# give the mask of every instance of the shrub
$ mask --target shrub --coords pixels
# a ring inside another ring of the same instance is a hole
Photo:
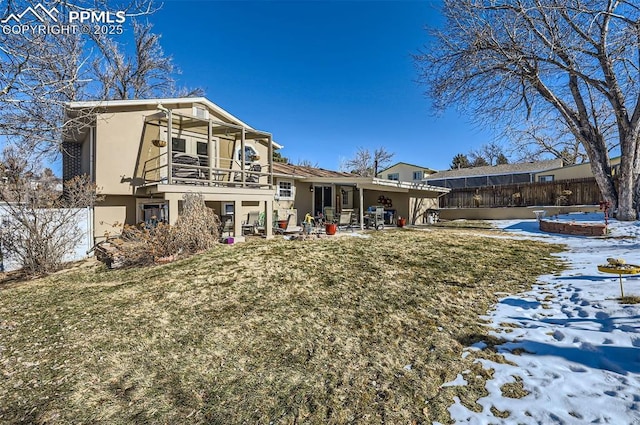
[[[197,252],[209,249],[220,239],[220,222],[218,217],[211,208],[207,208],[201,194],[188,193],[183,196],[183,209],[174,226],[164,223],[160,223],[153,227],[148,227],[143,223],[138,226],[125,226],[119,240],[110,241],[116,247],[118,259],[110,259],[117,262],[119,266],[129,266],[150,264],[162,258],[180,255],[190,255]]]

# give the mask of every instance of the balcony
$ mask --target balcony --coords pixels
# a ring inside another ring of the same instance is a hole
[[[225,187],[273,190],[273,143],[271,134],[240,125],[223,122],[203,117],[198,117],[170,110],[166,110],[147,117],[139,161],[142,167],[138,169],[137,175],[141,181],[141,186],[162,185],[191,185],[213,187]]]

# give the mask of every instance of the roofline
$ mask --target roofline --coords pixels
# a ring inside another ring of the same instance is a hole
[[[421,190],[445,193],[449,193],[451,189],[427,184],[422,182],[418,183],[383,179],[372,177],[366,177],[358,176],[350,177],[346,176],[342,177],[338,176],[330,177],[308,176],[301,176],[277,174],[279,176],[298,179],[304,181],[320,183],[331,183],[338,184],[342,183],[358,185],[365,185],[370,184],[408,190]]]
[[[555,168],[547,169],[535,171],[520,171],[506,172],[490,174],[486,174],[462,175],[446,177],[442,177],[434,176],[433,174],[426,177],[422,180],[437,180],[444,179],[461,178],[484,177],[498,176],[502,175],[525,174],[534,174],[551,170],[559,169],[564,167],[557,167]]]
[[[565,165],[567,166],[557,167],[552,169],[541,171],[539,172],[550,172],[558,170],[571,168],[575,167],[582,166],[590,165],[591,161],[586,161],[579,164]],[[621,155],[609,159],[610,162],[616,160],[621,159]]]
[[[401,161],[398,162],[382,170],[378,171],[378,175],[398,165],[403,164],[407,165],[432,171],[436,172],[438,171],[431,168],[405,162]]]
[[[241,120],[216,104],[204,97],[182,97],[180,98],[164,98],[142,99],[118,100],[87,101],[75,102],[67,102],[66,105],[72,109],[88,108],[107,107],[133,106],[156,105],[160,104],[199,103],[203,104],[226,118],[230,121],[234,122],[248,129],[257,131],[256,129]],[[272,140],[272,144],[277,150],[285,147]]]

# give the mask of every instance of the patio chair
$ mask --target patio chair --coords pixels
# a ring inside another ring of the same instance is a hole
[[[346,229],[350,229],[353,233],[352,221],[351,217],[353,213],[344,211],[340,213],[339,219],[337,224],[338,226],[338,231],[342,228],[346,230]]]
[[[351,221],[351,225],[354,226],[358,226],[360,223],[359,208],[354,208],[352,212]]]
[[[252,211],[248,213],[246,221],[242,223],[242,231],[243,235],[248,234],[255,234],[257,229],[260,212],[258,211]]]
[[[335,215],[334,208],[332,207],[325,207],[324,210],[324,217],[325,223],[335,223]]]
[[[220,236],[223,237],[225,233],[228,233],[228,236],[232,236],[234,231],[234,228],[233,215],[221,215],[220,218],[221,223],[220,228]]]
[[[174,153],[172,161],[172,174],[175,180],[190,179],[195,180],[201,177],[198,166],[200,165],[199,158],[195,155],[183,153]]]
[[[274,234],[282,234],[282,235],[286,234],[301,233],[303,229],[299,226],[296,225],[296,219],[294,214],[289,214],[287,220],[286,228],[283,229],[278,226],[274,226]]]

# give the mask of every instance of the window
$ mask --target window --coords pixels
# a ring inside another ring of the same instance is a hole
[[[168,222],[168,206],[167,202],[156,202],[144,200],[138,204],[138,211],[136,219],[139,223],[142,222],[149,228],[157,226],[158,223],[164,223]]]
[[[194,106],[193,108],[192,115],[196,117],[201,119],[205,119],[205,120],[209,118],[209,111],[206,109],[202,107]]]
[[[399,181],[399,173],[391,173],[393,174],[388,174],[387,177],[388,180],[392,180]]]
[[[538,176],[538,182],[553,182],[554,180],[554,175],[542,175]]]
[[[208,148],[207,143],[203,142],[197,142],[197,155],[202,156],[208,156]]]
[[[342,201],[342,205],[349,205],[350,201],[349,196],[349,192],[345,190],[342,190],[341,193]]]
[[[259,159],[259,155],[258,152],[253,146],[249,145],[245,145],[245,163],[249,165],[252,161],[251,157],[255,157]],[[242,156],[240,148],[237,148],[236,158],[239,162],[242,161]]]
[[[413,180],[422,180],[423,178],[423,171],[414,171],[413,174]]]
[[[279,181],[278,184],[278,191],[277,193],[280,199],[292,199],[293,197],[293,187],[292,182],[288,181]]]
[[[172,151],[174,152],[178,152],[185,153],[186,151],[186,139],[182,138],[172,138]]]

